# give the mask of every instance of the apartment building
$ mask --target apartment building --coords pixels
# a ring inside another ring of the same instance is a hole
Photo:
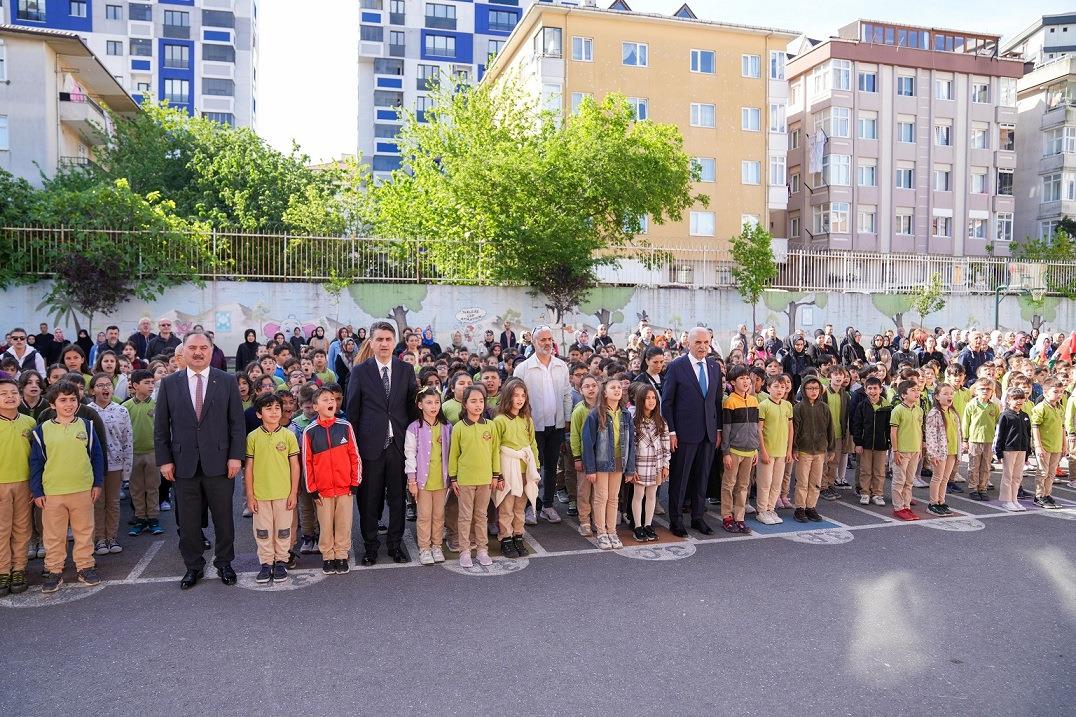
[[[148,97],[165,100],[191,115],[198,114],[230,125],[254,127],[256,114],[257,0],[165,0],[133,2],[122,0],[9,0],[0,3],[3,21],[16,26],[62,30],[79,34],[121,86],[139,102]]]
[[[779,252],[784,245],[786,221],[786,110],[785,47],[797,33],[792,31],[699,20],[686,4],[672,16],[631,12],[626,3],[618,0],[610,9],[535,4],[530,7],[486,74],[489,83],[518,76],[543,105],[570,116],[588,96],[598,101],[613,91],[629,97],[638,119],[677,125],[683,135],[685,151],[694,157],[702,176],[694,190],[709,197],[710,205],[693,207],[682,222],[644,223],[644,233],[656,246],[727,249],[729,239],[740,232],[744,223],[760,223],[772,231]]]
[[[43,177],[53,177],[60,166],[85,164],[93,160],[94,149],[102,143],[111,127],[103,106],[125,117],[139,112],[138,106],[81,38],[75,33],[0,24],[0,168],[39,186]]]
[[[953,255],[1006,254],[1014,235],[1014,174],[1016,167],[1017,80],[1023,73],[1023,61],[999,57],[997,35],[861,20],[842,27],[834,38],[800,43],[788,62],[789,100],[788,112],[789,240],[791,247]]]

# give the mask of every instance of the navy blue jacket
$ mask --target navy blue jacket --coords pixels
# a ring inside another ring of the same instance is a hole
[[[721,406],[724,394],[722,374],[716,362],[711,356],[706,358],[708,390],[704,397],[689,354],[673,359],[669,365],[662,390],[661,413],[671,433],[675,433],[678,441],[682,443],[717,443],[720,430]]]

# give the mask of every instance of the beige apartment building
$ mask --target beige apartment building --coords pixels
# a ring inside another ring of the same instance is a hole
[[[821,41],[801,40],[789,48],[797,54],[788,60],[789,199],[787,236],[791,247],[962,256],[1005,255],[1014,236],[1014,172],[1017,161],[1016,129],[1017,80],[1023,73],[1023,61],[999,57],[997,35],[861,20],[841,28],[836,36]]]

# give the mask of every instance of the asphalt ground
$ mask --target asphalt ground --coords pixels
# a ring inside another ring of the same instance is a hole
[[[819,504],[825,523],[795,524],[786,510],[782,526],[759,526],[754,535],[675,538],[662,529],[660,541],[640,547],[623,531],[624,551],[601,552],[568,522],[528,528],[529,556],[524,560],[497,559],[492,568],[381,563],[340,576],[322,576],[319,555],[304,556],[288,583],[257,586],[250,521],[236,517],[238,587],[225,587],[213,576],[186,592],[177,587],[182,571],[171,513],[164,514],[165,536],[120,537],[124,553],[97,558],[103,584],[90,588],[74,584],[70,566],[59,593],[44,596],[37,585],[41,561],[31,561],[31,591],[1,599],[3,713],[24,715],[291,714],[551,714],[1072,715],[1076,642],[1076,492],[1061,485],[1054,491],[1066,509],[1012,514],[990,504],[951,497],[957,516],[902,524],[882,508],[860,507],[849,490],[836,502]],[[915,490],[924,516],[926,490]]]

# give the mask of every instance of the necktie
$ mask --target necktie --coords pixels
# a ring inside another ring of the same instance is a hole
[[[708,387],[706,373],[704,366],[704,362],[700,361],[697,365],[698,369],[698,378],[701,391],[704,396],[707,394]]]
[[[390,386],[389,371],[388,367],[382,367],[382,380],[385,392],[386,402],[387,404],[390,394]],[[385,438],[384,447],[387,448],[391,441],[391,418],[390,420],[389,429],[387,429]]]
[[[196,415],[196,419],[200,421],[204,398],[203,391],[203,378],[201,374],[196,373],[195,376],[196,380],[194,404],[194,410]]]

